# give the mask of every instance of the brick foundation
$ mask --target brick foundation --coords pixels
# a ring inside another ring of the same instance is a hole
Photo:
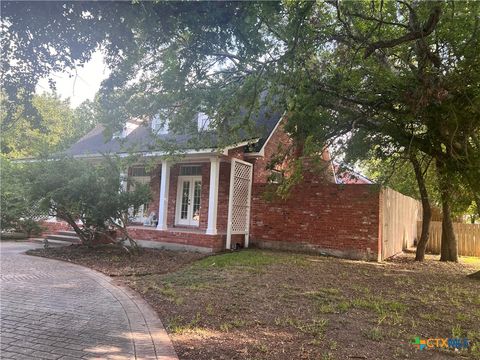
[[[129,228],[129,233],[132,238],[136,240],[146,240],[156,242],[181,244],[182,245],[188,245],[212,249],[214,251],[220,251],[224,249],[225,243],[225,235],[207,235],[203,233],[178,230],[173,229],[165,231],[157,230],[153,228],[136,227],[134,228]]]

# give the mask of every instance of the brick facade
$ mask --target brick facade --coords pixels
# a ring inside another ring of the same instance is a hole
[[[285,200],[267,201],[263,196],[266,185],[256,184],[252,192],[251,230],[252,244],[262,247],[297,250],[306,250],[344,257],[357,259],[378,260],[380,253],[380,209],[379,188],[375,185],[339,185],[313,181],[307,179],[303,182],[294,187],[289,197]]]
[[[42,227],[42,235],[47,234],[55,233],[61,231],[69,231],[73,230],[68,223],[67,223],[63,221],[42,221],[38,224]]]
[[[171,165],[170,176],[167,221],[168,230],[162,231],[147,227],[132,227],[129,232],[134,239],[207,248],[213,251],[219,251],[224,249],[226,238],[229,198],[231,159],[235,158],[251,162],[254,166],[253,177],[250,237],[252,245],[261,247],[312,251],[350,258],[374,260],[378,260],[380,252],[380,195],[378,187],[374,185],[337,185],[333,183],[333,172],[328,172],[329,166],[322,168],[315,173],[306,172],[304,181],[294,187],[287,200],[266,201],[263,195],[268,186],[276,186],[267,184],[270,173],[266,168],[273,156],[279,153],[279,149],[292,145],[292,141],[284,130],[281,122],[264,146],[263,155],[245,156],[243,146],[230,150],[220,163],[219,178],[217,222],[218,235],[207,235],[209,190],[210,174],[210,162],[187,163],[201,166],[202,185],[199,226],[192,229],[175,225],[176,204],[178,179],[181,164]],[[151,181],[152,199],[149,205],[149,211],[158,215],[160,180],[160,164],[151,173]],[[49,232],[63,230],[62,225],[52,225],[58,223],[49,223]],[[234,235],[231,244],[243,243],[243,235]],[[325,164],[328,165],[328,151],[322,155]],[[310,170],[315,167],[307,165]]]
[[[152,213],[152,212],[156,214],[158,219],[159,200],[160,186],[160,182],[161,166],[159,163],[159,165],[153,168],[150,173],[151,174],[150,179],[150,188],[152,197],[148,208],[148,214]]]
[[[266,183],[270,175],[270,171],[267,168],[268,164],[276,154],[278,154],[279,150],[284,149],[292,145],[292,140],[290,136],[284,131],[283,119],[278,126],[272,134],[268,142],[265,143],[263,151],[265,156],[261,157],[247,158],[247,161],[251,162],[254,166],[253,181],[255,183]]]
[[[220,166],[219,183],[218,199],[217,218],[217,228],[219,232],[226,233],[227,229],[228,215],[229,197],[230,183],[230,174],[231,164],[227,162],[221,162]]]

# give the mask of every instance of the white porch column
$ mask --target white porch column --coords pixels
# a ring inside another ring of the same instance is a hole
[[[166,160],[162,160],[161,171],[160,187],[159,202],[159,212],[157,230],[167,230],[167,224],[168,196],[169,192],[170,172],[170,164]]]
[[[210,235],[217,235],[217,219],[218,197],[219,177],[220,163],[220,159],[217,157],[211,157],[210,160],[210,176],[209,191],[208,214],[208,223],[206,233]]]
[[[127,179],[128,169],[126,169],[122,172],[120,172],[120,186],[122,191],[127,191]]]

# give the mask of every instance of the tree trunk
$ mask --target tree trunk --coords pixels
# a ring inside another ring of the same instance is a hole
[[[449,200],[447,199],[445,200],[442,193],[442,209],[443,213],[442,226],[441,251],[441,256],[440,261],[451,261],[458,262],[458,246],[456,237],[454,232],[453,225],[450,208]]]
[[[421,168],[420,164],[417,159],[416,154],[412,153],[410,156],[410,160],[413,166],[421,198],[422,208],[422,229],[420,239],[417,246],[415,261],[424,261],[426,248],[429,236],[429,229],[431,221],[432,215],[431,207],[428,194],[426,187],[424,175]]]
[[[84,244],[88,244],[89,240],[86,235],[84,231],[77,225],[75,221],[70,215],[70,214],[62,210],[57,209],[55,212],[57,215],[57,217],[67,222],[73,229],[80,239],[81,243]]]
[[[442,221],[441,253],[440,261],[449,261],[458,262],[458,246],[456,237],[454,232],[452,219],[450,206],[451,200],[451,194],[453,189],[446,175],[445,165],[437,161],[437,172],[440,190],[443,216]]]

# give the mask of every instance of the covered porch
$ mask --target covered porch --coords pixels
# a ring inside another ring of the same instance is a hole
[[[187,156],[174,162],[170,160],[159,158],[159,164],[148,173],[140,164],[131,166],[123,176],[127,176],[138,182],[149,183],[152,194],[152,199],[137,216],[135,224],[128,228],[132,237],[144,246],[211,252],[248,245],[250,203],[252,179],[252,165],[229,154],[214,154],[204,155],[196,154]],[[230,201],[232,193],[235,201]],[[235,177],[235,172],[242,177]]]

